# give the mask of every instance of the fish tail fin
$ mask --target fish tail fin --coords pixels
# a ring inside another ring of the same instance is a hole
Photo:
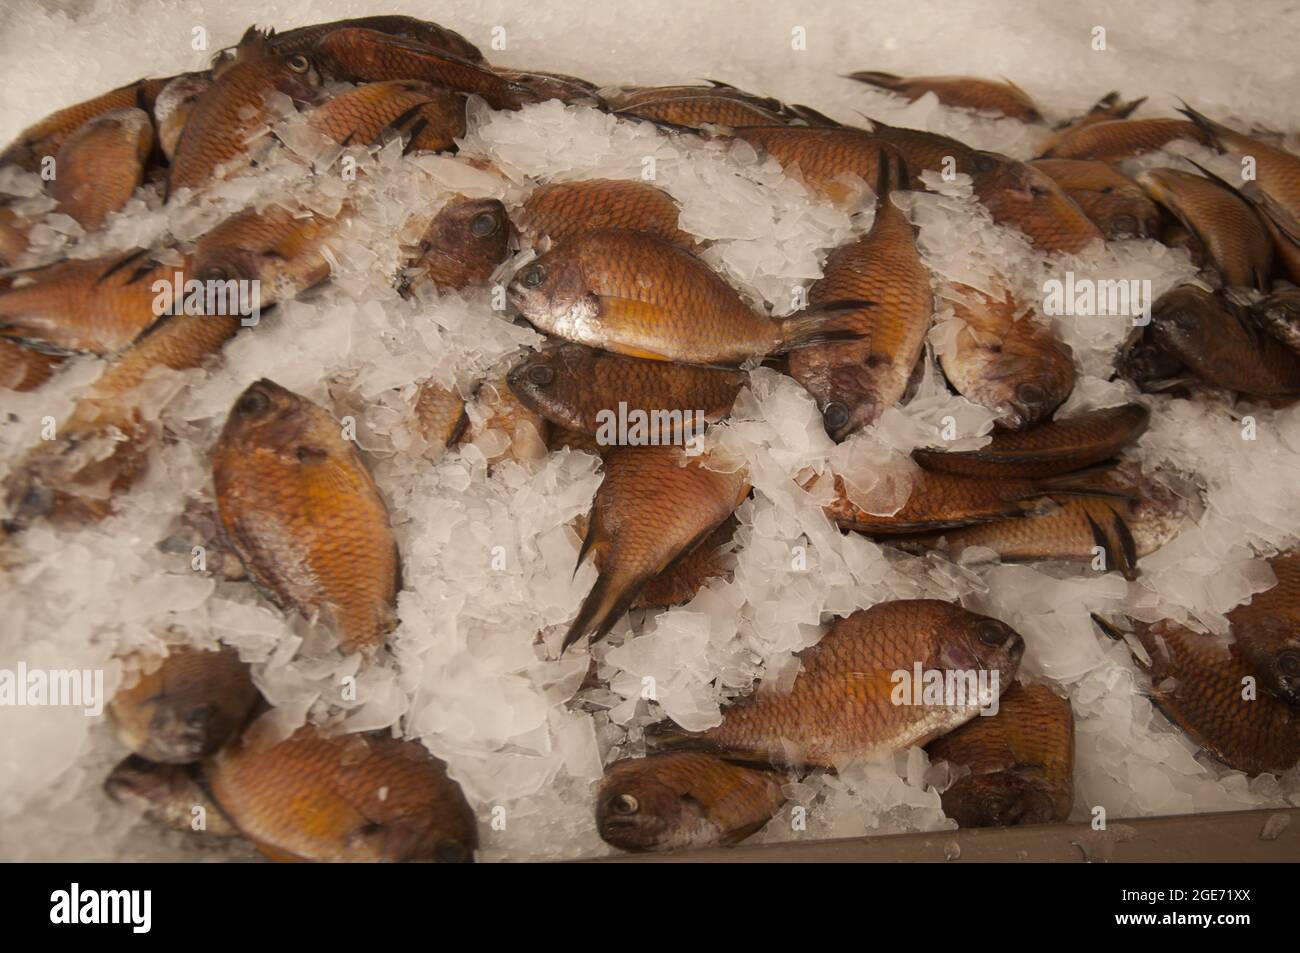
[[[789,113],[809,126],[829,128],[843,128],[843,124],[819,111],[803,104],[795,104],[785,107]]]
[[[1148,96],[1143,96],[1126,103],[1121,104],[1115,111],[1115,118],[1120,119],[1127,118],[1138,109],[1141,105],[1147,101]]]
[[[1228,128],[1204,115],[1180,99],[1181,106],[1178,110],[1196,125],[1206,138],[1207,142],[1221,149],[1223,148],[1221,138],[1224,133],[1231,132]]]
[[[818,304],[780,320],[780,342],[772,354],[784,354],[794,350],[817,345],[861,339],[864,335],[859,330],[833,326],[836,321],[853,313],[875,307],[875,303],[864,299],[846,299]]]
[[[1140,668],[1150,672],[1151,667],[1149,659],[1143,659],[1135,651],[1129,636],[1133,637],[1150,657],[1154,647],[1148,624],[1125,617],[1131,628],[1122,628],[1097,613],[1090,613],[1090,617],[1099,630],[1114,641],[1127,643],[1135,661]]]
[[[564,638],[561,649],[561,654],[585,635],[590,635],[592,644],[602,639],[628,610],[648,578],[630,578],[614,569],[615,559],[607,558],[593,586],[584,601]]]
[[[896,74],[880,71],[859,71],[845,75],[845,77],[865,84],[893,91],[897,90],[904,79]]]
[[[909,182],[909,171],[904,158],[898,150],[882,143],[879,150],[877,163],[878,167],[875,188],[878,204],[883,203],[890,192],[907,190]]]
[[[1028,492],[1032,495],[1083,496],[1094,496],[1124,499],[1133,499],[1139,495],[1139,489],[1114,480],[1115,467],[1108,462],[1088,468],[1035,480],[1033,489]]]
[[[1095,114],[1107,111],[1119,101],[1120,94],[1117,90],[1113,90],[1101,97],[1089,110],[1089,114]]]

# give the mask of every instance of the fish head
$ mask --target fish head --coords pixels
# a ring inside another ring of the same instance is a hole
[[[1160,231],[1162,220],[1158,207],[1138,187],[1127,187],[1105,184],[1095,193],[1089,209],[1089,214],[1102,230],[1108,240],[1127,238],[1144,238],[1156,236]]]
[[[1153,305],[1149,331],[1152,342],[1175,355],[1215,346],[1215,324],[1229,320],[1226,304],[1212,293],[1194,285],[1181,285],[1167,292]]]
[[[323,80],[316,58],[304,52],[276,53],[268,41],[270,36],[251,26],[241,39],[235,51],[233,61],[222,62],[213,70],[217,84],[247,83],[251,86],[263,86],[275,89],[288,96],[301,106],[313,101],[319,94]]]
[[[998,693],[1011,686],[1024,653],[1025,646],[1023,638],[1010,626],[996,618],[975,614],[954,605],[953,610],[955,625],[944,635],[938,652],[937,667],[952,671],[985,671],[998,673]]]
[[[542,331],[570,340],[597,346],[602,342],[597,322],[600,311],[598,298],[591,292],[578,256],[570,252],[571,246],[559,245],[520,268],[507,286],[507,297],[522,316]]]
[[[1045,779],[1013,768],[984,774],[968,775],[960,779],[942,795],[944,812],[962,827],[999,827],[1027,824],[1047,823],[1058,819],[1058,806],[1047,789]]]
[[[432,220],[421,242],[420,264],[439,287],[460,288],[470,283],[486,281],[498,264],[506,259],[511,235],[510,221],[503,203],[495,199],[467,199],[458,197],[452,199]]]
[[[598,830],[603,840],[615,847],[634,852],[657,850],[690,845],[692,832],[700,831],[710,826],[704,807],[695,799],[644,771],[634,771],[602,787],[597,804],[596,815]]]
[[[187,767],[182,765],[156,763],[134,753],[117,765],[104,782],[105,793],[118,803],[139,810],[163,821],[179,819],[189,822],[195,782]]]
[[[533,354],[516,364],[507,374],[507,384],[517,397],[530,409],[551,419],[558,419],[580,429],[583,425],[580,402],[592,378],[596,352],[582,345],[565,344],[546,348]]]
[[[1051,176],[1039,169],[990,153],[976,153],[969,161],[976,194],[999,223],[1013,225],[1025,233],[1036,246],[1047,251],[1078,252],[1092,241],[1102,238],[1102,232]]]
[[[1234,648],[1245,661],[1247,666],[1260,680],[1267,691],[1291,705],[1300,706],[1300,630],[1293,619],[1276,617],[1246,627],[1234,628],[1235,639]]]
[[[315,463],[347,452],[350,448],[334,418],[321,407],[267,379],[262,379],[249,386],[235,402],[219,441],[222,445],[240,452],[266,451],[307,464]]]

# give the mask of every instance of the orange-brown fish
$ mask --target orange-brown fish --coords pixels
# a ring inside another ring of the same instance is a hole
[[[104,783],[105,792],[117,802],[141,811],[145,817],[166,828],[184,832],[195,832],[214,837],[226,838],[238,836],[238,831],[204,789],[201,772],[196,764],[159,764],[131,754],[115,767]]]
[[[1003,622],[938,600],[902,600],[879,604],[835,621],[817,644],[797,654],[802,667],[789,692],[759,690],[724,709],[722,724],[699,733],[668,734],[659,747],[707,750],[737,761],[829,767],[849,758],[863,758],[925,744],[978,716],[982,709],[996,709],[997,699],[1014,681],[1024,649],[1023,638]],[[936,676],[941,691],[934,691]]]
[[[333,78],[356,83],[401,80],[417,80],[463,93],[479,95],[495,109],[514,109],[538,99],[538,95],[521,84],[514,83],[482,64],[474,63],[420,42],[369,29],[349,27],[331,30],[315,43],[312,55],[320,60],[321,68]]]
[[[756,312],[733,288],[692,253],[653,236],[626,230],[608,229],[582,233],[521,268],[508,285],[508,296],[519,312],[540,330],[565,339],[635,357],[700,364],[738,364],[747,360],[825,341],[851,338],[853,333],[826,327],[831,320],[849,307],[867,307],[863,302],[837,302],[829,307],[774,320]]]
[[[40,386],[51,377],[63,358],[59,356],[45,353],[11,340],[0,337],[0,388],[18,391],[28,391]]]
[[[1238,621],[1241,606],[1229,613],[1233,642],[1227,646],[1219,636],[1198,633],[1166,619],[1153,623],[1133,622],[1133,632],[1147,658],[1135,656],[1136,663],[1151,676],[1150,697],[1157,708],[1195,742],[1224,764],[1251,775],[1267,772],[1281,775],[1300,763],[1300,652],[1295,614],[1295,581],[1272,597],[1275,611],[1282,602],[1286,616],[1267,615],[1259,626],[1259,608],[1254,619]],[[1094,616],[1103,631],[1115,638],[1122,638],[1122,631]],[[1268,605],[1270,591],[1255,595],[1250,606]]]
[[[1181,285],[1161,296],[1152,308],[1152,318],[1143,335],[1131,342],[1120,364],[1121,371],[1145,388],[1161,390],[1161,383],[1143,370],[1143,362],[1136,360],[1146,343],[1170,358],[1194,378],[1208,385],[1266,399],[1285,399],[1300,394],[1300,356],[1246,317],[1238,305],[1219,294],[1210,293],[1194,285]],[[1164,375],[1170,372],[1166,364],[1155,365]]]
[[[495,68],[495,72],[514,86],[526,90],[533,101],[559,100],[566,103],[596,106],[604,106],[596,85],[580,78],[560,73],[531,70]]]
[[[506,378],[511,389],[525,405],[560,426],[597,435],[607,444],[617,443],[618,421],[625,420],[629,430],[636,425],[657,442],[677,442],[702,431],[705,423],[715,422],[726,416],[749,376],[741,371],[631,358],[574,344],[560,344],[531,355],[513,367]]]
[[[416,81],[403,80],[365,84],[336,95],[311,111],[307,125],[342,145],[381,143],[385,134],[410,136],[410,151],[440,151],[454,147],[454,139],[466,134],[465,97],[461,94]]]
[[[959,776],[941,794],[944,812],[962,827],[1003,826],[1067,821],[1073,802],[1074,728],[1071,703],[1046,686],[1017,683],[1003,693],[996,716],[976,718],[927,747],[931,762],[946,761]]]
[[[211,87],[213,83],[211,76],[204,73],[184,73],[172,79],[156,98],[153,111],[159,148],[169,162],[173,159],[176,146],[195,104]]]
[[[436,459],[463,434],[468,423],[464,398],[454,389],[448,389],[429,379],[420,385],[415,399],[414,414],[417,430],[427,443],[432,457]]]
[[[139,249],[98,259],[71,259],[23,273],[30,281],[0,292],[0,335],[15,338],[52,353],[85,352],[108,354],[123,350],[165,312],[156,281],[174,284],[176,274],[180,272],[182,285],[188,270],[188,260],[182,256],[177,264],[166,264],[147,249]]]
[[[208,185],[220,170],[248,160],[249,141],[274,117],[269,97],[277,92],[288,96],[300,107],[317,96],[321,81],[314,62],[304,53],[276,53],[269,48],[264,34],[251,27],[241,40],[233,61],[218,71],[213,84],[193,105],[173,154],[165,195],[168,199],[183,188],[200,189]]]
[[[213,651],[180,645],[170,647],[166,657],[143,659],[137,682],[117,692],[108,706],[120,741],[135,754],[157,763],[191,763],[211,754],[242,728],[258,698],[248,665],[227,645]]]
[[[65,140],[87,121],[112,110],[135,107],[151,113],[156,98],[171,79],[142,79],[91,99],[59,110],[26,129],[0,153],[0,164],[13,163],[30,172],[38,171],[46,157],[54,157]]]
[[[549,424],[544,417],[522,402],[507,384],[508,367],[497,369],[481,382],[474,394],[469,422],[465,428],[462,443],[474,443],[484,454],[490,465],[509,459],[522,463],[542,459],[548,452]]]
[[[1042,116],[1034,102],[1025,91],[1010,81],[1000,82],[971,76],[952,75],[901,77],[887,72],[862,71],[849,74],[847,78],[890,91],[911,101],[915,101],[928,93],[933,93],[943,105],[993,112],[1025,122],[1041,122]]]
[[[1171,168],[1146,169],[1137,175],[1137,181],[1153,198],[1172,213],[1196,238],[1228,285],[1268,290],[1273,259],[1271,238],[1259,215],[1244,201],[1231,190],[1206,177]]]
[[[628,229],[653,235],[686,248],[693,248],[696,243],[693,237],[679,229],[679,207],[668,193],[644,182],[629,180],[591,179],[540,186],[531,193],[519,213],[518,222],[522,235],[535,247],[545,237],[554,242],[563,242],[582,232],[606,228]]]
[[[955,316],[966,323],[947,344],[939,359],[945,375],[960,395],[999,414],[997,425],[1012,430],[1026,429],[1048,418],[1072,392],[1076,376],[1072,351],[1039,316],[1022,307],[1006,290],[1000,300],[969,287],[958,286],[956,291],[964,297],[952,300]]]
[[[42,516],[71,525],[101,519],[112,511],[115,495],[124,492],[143,474],[148,462],[148,451],[159,427],[142,416],[141,405],[147,395],[140,385],[161,369],[184,370],[195,368],[219,355],[225,343],[242,327],[237,315],[198,315],[176,314],[163,317],[110,361],[102,374],[77,402],[69,418],[56,426],[56,440],[39,442],[3,480],[4,497],[9,516],[4,525],[11,532]]]
[[[1087,113],[1061,121],[1053,126],[1054,134],[1040,144],[1040,152],[1048,148],[1059,135],[1084,126],[1115,119],[1126,119],[1148,99],[1144,96],[1128,102],[1122,100],[1118,91],[1111,91],[1094,103]]]
[[[323,248],[339,226],[341,219],[272,202],[261,209],[250,207],[229,217],[197,240],[192,261],[193,276],[205,284],[205,290],[225,295],[227,313],[236,309],[229,307],[231,295],[246,287],[249,293],[241,297],[239,313],[245,312],[244,304],[264,310],[328,279],[332,266]],[[258,282],[254,285],[239,286],[238,282]]]
[[[153,127],[149,114],[138,108],[127,108],[104,113],[85,123],[64,141],[56,156],[54,178],[50,184],[50,194],[58,203],[57,210],[72,217],[88,231],[102,227],[109,213],[120,210],[142,182],[146,162],[153,146]]]
[[[345,652],[373,649],[395,625],[395,600],[399,587],[399,557],[386,506],[354,443],[344,435],[344,428],[327,410],[265,379],[249,386],[235,403],[213,453],[214,484],[224,535],[243,561],[252,578],[286,607],[296,610],[308,619],[319,619],[331,629]]]
[[[644,119],[676,126],[695,128],[708,124],[737,128],[749,126],[766,126],[786,122],[795,117],[781,102],[768,97],[760,97],[724,83],[713,82],[708,85],[695,85],[652,87],[614,87],[601,90],[600,95],[609,110],[615,115]]]
[[[274,52],[310,52],[320,39],[330,33],[340,29],[361,28],[400,37],[442,50],[453,55],[472,62],[483,62],[483,57],[478,48],[459,33],[433,22],[402,15],[380,15],[334,21],[306,26],[271,35],[267,40]]]
[[[1048,174],[1102,231],[1107,239],[1131,237],[1153,237],[1160,232],[1160,211],[1139,185],[1108,163],[1097,160],[1059,159],[1037,159],[1030,165]]]
[[[818,127],[775,125],[764,125],[737,129],[735,135],[749,143],[780,164],[787,175],[795,178],[811,191],[841,205],[857,200],[868,184],[876,182],[880,174],[881,142],[862,130],[848,127]],[[913,174],[921,171],[908,159],[908,167]]]
[[[1131,403],[1065,418],[1058,418],[1027,431],[996,430],[988,444],[976,450],[953,452],[922,448],[913,451],[913,459],[928,470],[972,477],[994,477],[1029,478],[1053,476],[1083,469],[1111,458],[1146,431],[1150,418],[1150,410],[1143,404]]]
[[[1210,144],[1222,151],[1244,160],[1248,157],[1252,160],[1253,184],[1293,220],[1300,220],[1300,156],[1251,136],[1233,130],[1212,120],[1189,107],[1184,107],[1181,111],[1201,129]]]
[[[1055,560],[1092,563],[1099,572],[1118,570],[1128,579],[1136,578],[1138,561],[1171,541],[1184,526],[1190,505],[1167,488],[1147,478],[1126,491],[1130,496],[1104,495],[1058,496],[1040,503],[1036,510],[1014,519],[999,520],[952,529],[939,534],[902,541],[905,549],[923,549],[938,544],[954,559],[975,548],[1006,562]]]
[[[420,744],[381,734],[330,736],[309,725],[280,743],[268,744],[253,732],[222,749],[206,766],[206,777],[215,801],[244,836],[275,860],[330,862],[401,862],[408,861],[471,862],[478,843],[476,819],[458,784],[448,776],[446,765]]]
[[[834,250],[826,261],[822,277],[810,288],[808,301],[814,307],[850,299],[872,302],[870,307],[853,310],[836,319],[831,328],[845,328],[859,336],[855,340],[794,350],[789,356],[789,373],[814,397],[822,414],[825,430],[838,442],[877,420],[884,411],[901,400],[924,347],[933,311],[930,275],[916,248],[914,229],[902,210],[891,201],[891,191],[907,189],[907,170],[898,157],[882,154],[876,188],[878,203],[872,227],[865,237]]]
[[[547,448],[551,451],[566,449],[586,452],[603,457],[615,448],[599,444],[594,433],[574,431],[560,426],[550,425],[548,429]]]
[[[725,575],[735,567],[733,537],[738,524],[734,515],[721,524],[702,542],[664,572],[650,580],[643,588],[630,607],[634,609],[680,605],[690,601],[711,579]]]
[[[614,847],[633,852],[682,849],[734,844],[745,839],[766,824],[787,799],[782,792],[784,776],[771,770],[738,765],[703,752],[680,752],[619,761],[607,769],[596,795],[596,822],[601,838]]]
[[[1179,139],[1208,144],[1207,137],[1195,124],[1186,120],[1167,118],[1116,119],[1088,124],[1065,131],[1040,148],[1039,158],[1087,159],[1116,160],[1158,150]]]
[[[598,578],[563,640],[564,649],[588,634],[593,643],[604,637],[631,605],[647,582],[664,572],[703,541],[732,514],[751,489],[744,472],[719,472],[707,468],[707,457],[684,455],[679,447],[622,446],[604,458],[605,475],[592,506],[578,564],[590,555],[600,566]]]
[[[508,257],[511,232],[511,223],[503,203],[496,199],[470,199],[456,194],[432,218],[419,244],[417,256],[404,275],[405,287],[421,279],[428,279],[441,289],[459,289],[486,283],[500,263]]]
[[[824,507],[827,516],[841,528],[871,535],[895,535],[947,529],[1023,515],[1042,510],[1049,493],[1072,494],[1105,491],[1104,476],[1096,472],[1070,473],[1058,477],[1033,479],[1017,477],[986,479],[919,470],[914,475],[908,500],[895,513],[886,515],[869,513],[853,501],[851,489],[839,474],[834,477],[835,499]]]

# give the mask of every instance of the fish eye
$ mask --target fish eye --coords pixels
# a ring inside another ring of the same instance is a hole
[[[315,447],[301,446],[296,449],[296,456],[300,463],[320,463],[329,457],[327,451]]]
[[[1042,389],[1035,385],[1030,383],[1022,383],[1016,387],[1015,393],[1018,400],[1022,403],[1030,407],[1035,407],[1045,402],[1046,396]]]
[[[229,279],[230,275],[226,270],[220,267],[215,266],[206,269],[197,275],[197,279],[202,282],[223,282]]]
[[[1040,186],[1032,185],[1029,188],[1030,195],[1034,198],[1041,198],[1048,195],[1048,190]]]
[[[251,390],[243,395],[236,404],[236,410],[243,417],[255,417],[265,412],[270,407],[270,399],[262,390]]]
[[[305,73],[311,68],[311,61],[304,55],[299,53],[289,56],[286,61],[286,64],[291,71],[298,73]]]
[[[822,409],[825,426],[832,429],[838,429],[846,425],[849,421],[849,410],[845,404],[838,402],[828,402]]]
[[[186,717],[186,725],[193,728],[201,728],[207,725],[211,719],[213,714],[211,706],[206,705],[193,708]]]
[[[996,166],[996,160],[992,156],[984,154],[978,154],[974,157],[972,165],[976,172],[988,172],[993,170]]]
[[[615,813],[623,815],[630,815],[636,813],[639,809],[639,801],[633,796],[629,794],[621,794],[611,802],[611,808]]]
[[[471,234],[478,238],[484,238],[492,235],[500,228],[500,221],[495,212],[482,212],[473,218],[470,225]]]
[[[434,858],[441,863],[463,863],[468,860],[469,852],[463,844],[455,840],[445,840],[438,843],[434,849]]]
[[[987,619],[981,622],[976,629],[976,635],[979,641],[987,645],[993,646],[1000,645],[1008,639],[1008,629],[1004,624],[996,620]]]
[[[526,270],[521,279],[523,285],[528,288],[534,288],[539,286],[543,281],[545,277],[545,271],[539,266],[535,265]]]
[[[539,386],[546,386],[553,382],[555,378],[555,373],[553,369],[546,365],[540,364],[531,366],[526,373],[527,379],[532,383]]]
[[[1300,652],[1288,650],[1279,654],[1277,658],[1277,667],[1282,674],[1289,677],[1300,677]]]

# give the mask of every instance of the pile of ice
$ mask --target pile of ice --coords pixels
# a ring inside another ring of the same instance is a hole
[[[908,557],[830,526],[806,480],[831,468],[847,477],[855,500],[880,513],[902,504],[915,473],[907,455],[953,416],[962,449],[986,440],[992,414],[948,392],[931,353],[911,401],[841,447],[827,439],[813,402],[791,378],[760,368],[728,421],[709,436],[716,458],[749,465],[755,494],[738,512],[734,571],[674,610],[631,613],[594,652],[599,688],[587,681],[591,659],[580,649],[555,660],[558,641],[595,576],[590,566],[572,574],[580,542],[571,522],[586,511],[601,477],[595,456],[565,450],[528,463],[490,462],[491,449],[476,443],[431,463],[411,431],[417,385],[428,379],[465,392],[540,337],[493,309],[489,290],[402,299],[393,288],[403,249],[451,194],[500,197],[513,210],[540,181],[652,175],[682,205],[681,227],[709,243],[704,257],[757,306],[786,314],[832,248],[870,228],[872,196],[849,212],[819,201],[744,144],[679,135],[553,102],[506,114],[476,108],[460,156],[490,158],[497,173],[454,159],[350,148],[360,176],[346,185],[336,173],[339,153],[286,116],[278,149],[255,177],[227,180],[193,205],[164,209],[155,196],[135,199],[105,232],[87,237],[68,219],[51,214],[36,234],[35,258],[86,257],[171,238],[191,239],[245,203],[289,197],[327,214],[353,203],[331,284],[288,304],[230,344],[218,369],[160,375],[149,402],[174,438],[153,448],[150,471],[109,521],[71,533],[36,525],[14,545],[0,589],[0,667],[103,668],[108,693],[131,674],[120,658],[181,630],[196,642],[228,641],[251,663],[284,733],[308,719],[358,730],[393,728],[447,760],[478,812],[487,859],[570,857],[607,852],[595,833],[591,791],[606,762],[642,751],[644,726],[667,715],[689,729],[713,725],[732,696],[787,687],[798,673],[794,653],[818,640],[824,621],[891,598],[943,597],[1007,620],[1027,639],[1024,673],[1069,691],[1077,720],[1076,817],[1102,804],[1110,817],[1300,803],[1296,778],[1249,780],[1208,762],[1150,706],[1126,649],[1097,635],[1089,612],[1175,617],[1220,632],[1225,612],[1272,582],[1263,556],[1300,538],[1300,410],[1153,398],[1153,424],[1134,455],[1190,475],[1205,493],[1204,517],[1144,564],[1138,582],[1054,565],[961,567],[938,557]],[[1184,4],[1106,4],[1093,12],[919,4],[779,6],[763,17],[721,5],[545,6],[451,0],[437,14],[501,64],[568,71],[601,83],[722,79],[854,122],[859,113],[1028,157],[1039,130],[939,106],[930,96],[910,105],[836,76],[860,68],[1014,76],[1054,117],[1078,113],[1111,88],[1154,97],[1147,113],[1168,112],[1175,91],[1209,111],[1285,125],[1295,73],[1286,18],[1205,2],[1189,27]],[[236,394],[263,376],[358,419],[358,436],[389,504],[405,567],[391,658],[358,673],[356,661],[310,651],[311,632],[270,608],[251,587],[192,573],[188,554],[158,548],[190,501],[211,499],[209,450]],[[78,4],[75,19],[38,4],[7,7],[0,36],[0,140],[58,107],[138,77],[197,67],[266,11],[242,0],[215,9],[194,0],[160,9],[110,3]],[[243,857],[246,847],[207,848],[153,830],[100,794],[100,783],[122,752],[104,721],[59,708],[0,708],[0,858]],[[1023,237],[993,225],[961,179],[902,197],[937,285],[1007,279],[1034,301],[1046,275],[1149,278],[1156,295],[1193,272],[1185,255],[1137,240],[1052,259],[1031,253]],[[921,750],[790,781],[790,804],[759,836],[765,840],[948,828]],[[1066,412],[1123,403],[1133,390],[1108,380],[1126,318],[1052,319],[1080,360],[1080,381]],[[36,394],[7,394],[0,426],[0,469],[35,442],[42,415],[62,416],[102,367],[84,360]],[[428,13],[420,3],[294,2],[277,5],[277,26],[378,12]],[[34,178],[8,174],[0,188],[43,202]],[[338,690],[346,675],[360,675],[355,701]],[[942,347],[946,314],[941,303],[932,346]],[[1107,51],[1091,48],[1096,25],[1107,27]],[[206,29],[208,50],[191,48],[196,26]]]

